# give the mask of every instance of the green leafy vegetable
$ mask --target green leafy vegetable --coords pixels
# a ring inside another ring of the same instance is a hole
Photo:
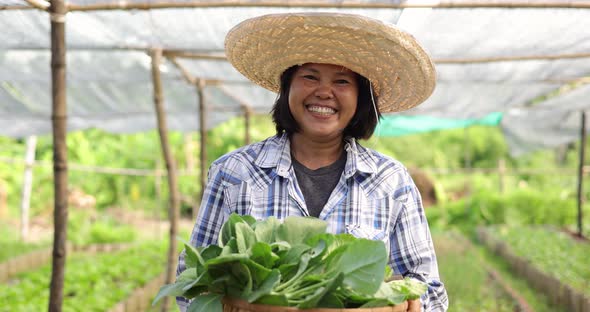
[[[154,300],[154,304],[164,296],[182,296],[189,299],[194,298],[187,311],[222,312],[221,298],[225,296],[237,298],[253,303],[304,308],[342,308],[377,307],[399,304],[409,299],[416,299],[426,292],[428,285],[411,279],[385,282],[385,278],[391,275],[391,270],[387,265],[388,256],[383,242],[357,238],[348,234],[326,234],[327,223],[318,219],[305,217],[288,217],[281,223],[274,216],[260,222],[251,217],[232,214],[223,225],[216,245],[197,249],[185,243],[186,259],[186,269],[173,284],[164,285]]]

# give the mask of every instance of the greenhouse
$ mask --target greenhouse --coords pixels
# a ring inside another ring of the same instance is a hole
[[[462,189],[446,194],[446,208],[428,207],[427,214],[434,236],[443,282],[447,279],[451,311],[559,311],[590,311],[590,273],[587,262],[590,206],[584,205],[590,190],[585,183],[586,112],[590,106],[590,1],[479,1],[345,0],[341,1],[277,0],[164,0],[160,1],[70,0],[0,0],[0,163],[0,225],[6,228],[6,245],[16,250],[0,257],[0,294],[2,302],[11,302],[6,311],[29,311],[49,307],[49,311],[74,310],[87,303],[92,311],[121,311],[176,310],[171,300],[149,307],[160,286],[173,281],[177,255],[183,248],[177,237],[187,240],[206,181],[208,164],[230,150],[263,138],[277,95],[250,82],[229,64],[224,53],[224,37],[232,27],[247,19],[265,14],[307,12],[353,13],[393,24],[413,35],[430,55],[436,69],[436,89],[424,103],[407,111],[383,115],[370,144],[384,153],[398,149],[388,146],[409,136],[425,144],[441,133],[453,133],[460,139],[455,166],[413,159],[401,161],[421,168],[432,176],[449,169],[455,186],[461,175]],[[75,209],[67,221],[72,188],[91,195],[89,201],[98,201],[94,218],[123,203],[99,195],[101,188],[113,188],[114,198],[152,201],[166,230],[158,229],[158,239],[146,242],[117,239],[134,231],[128,214],[117,229],[105,224],[109,239],[77,243],[65,230],[80,234],[73,222],[86,222],[87,216]],[[561,151],[570,167],[539,161],[528,171],[517,168],[518,159],[544,151]],[[545,201],[527,196],[536,169],[555,179]],[[536,253],[532,237],[543,237],[547,245],[562,246],[557,260],[566,272],[556,277],[547,256],[558,249]],[[491,136],[476,137],[496,130],[505,147],[487,168],[478,168],[477,161],[491,154],[483,145],[495,146]],[[51,237],[39,243],[31,239],[35,218],[42,215],[45,210]],[[485,185],[500,185],[501,194],[490,196],[477,193],[478,174],[494,175]],[[124,138],[103,149],[113,148],[109,160],[99,161],[100,138]],[[468,267],[475,284],[492,286],[468,289],[459,282],[460,267]],[[109,301],[78,296],[98,284]],[[86,265],[95,266],[91,286],[81,286],[88,278],[75,275]],[[88,189],[84,183],[103,175],[113,176],[111,182]],[[134,283],[120,285],[104,282],[121,279],[121,275],[135,278]],[[117,257],[133,269],[113,272]],[[22,300],[31,296],[32,288],[44,295],[38,302]],[[434,181],[437,200],[441,203],[440,186],[446,183]],[[144,256],[152,262],[133,265],[133,259]],[[118,158],[138,158],[150,161],[122,162]],[[513,187],[526,189],[512,195],[504,189]],[[511,177],[513,186],[504,186],[505,174]],[[53,198],[34,199],[36,191]],[[460,254],[466,263],[450,262]],[[35,154],[35,148],[46,151],[44,158]],[[114,295],[106,295],[109,288],[121,290]],[[222,143],[227,150],[210,151]],[[456,152],[453,146],[436,153]],[[491,303],[477,298],[492,297]],[[524,226],[520,231],[508,225]]]

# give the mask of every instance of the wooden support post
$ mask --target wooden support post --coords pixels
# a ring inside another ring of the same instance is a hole
[[[172,54],[165,55],[170,61],[173,64],[180,70],[184,78],[187,82],[196,86],[197,92],[197,99],[200,113],[199,114],[200,125],[204,125],[205,123],[204,119],[205,115],[203,106],[204,98],[203,90],[206,80],[202,79],[198,79],[191,75],[189,71],[177,61],[176,57]],[[197,217],[200,201],[203,195],[204,185],[205,181],[204,177],[206,156],[206,149],[205,145],[206,139],[206,133],[204,136],[203,127],[201,126],[200,165],[201,176],[200,191],[197,199],[192,200],[191,207],[193,221]],[[194,144],[192,136],[188,135],[185,138],[185,148],[187,163],[187,167],[189,174],[193,174],[194,170],[193,151]]]
[[[271,0],[248,1],[232,0],[204,1],[189,0],[185,1],[120,1],[116,2],[108,1],[104,3],[99,2],[88,4],[69,3],[70,11],[110,10],[143,10],[168,8],[223,7],[271,7],[275,8],[279,7],[292,8],[296,7],[301,8],[362,8],[381,9],[390,8],[394,9],[417,8],[583,8],[585,9],[590,8],[590,3],[585,0],[569,1],[559,0],[538,0],[532,1],[528,0],[510,1],[456,1],[452,0],[444,1],[426,1],[420,0],[388,1],[371,2],[363,1],[341,1],[335,2],[316,0],[291,1]]]
[[[583,187],[583,180],[584,172],[583,172],[585,160],[586,133],[586,116],[585,111],[582,111],[581,114],[580,143],[579,162],[578,178],[577,201],[577,224],[578,230],[577,235],[582,238],[583,234],[583,225],[582,223],[584,198]]]
[[[48,312],[60,312],[62,309],[66,254],[68,207],[67,203],[68,187],[67,153],[67,126],[66,122],[67,114],[66,91],[66,57],[65,22],[67,10],[64,0],[53,0],[50,5],[49,13],[51,28],[51,64],[52,86],[52,116],[53,150],[54,194],[54,229],[52,259],[52,267]]]
[[[245,132],[245,145],[247,145],[251,143],[250,127],[251,123],[251,111],[248,106],[244,106],[244,112]]]
[[[32,189],[33,171],[33,166],[35,159],[35,152],[37,140],[36,136],[29,136],[26,141],[25,167],[23,181],[22,185],[21,200],[21,241],[25,242],[28,240],[29,226],[29,213],[31,194]]]
[[[196,83],[199,103],[199,115],[200,137],[200,181],[201,189],[199,199],[199,203],[202,200],[207,181],[207,153],[206,149],[207,143],[207,112],[204,94],[204,83],[205,83],[202,79],[198,79]]]
[[[170,225],[168,257],[166,275],[166,284],[174,283],[175,278],[177,253],[176,240],[178,233],[179,205],[179,199],[176,164],[169,144],[167,125],[163,101],[163,95],[161,77],[159,67],[162,57],[162,50],[151,50],[152,66],[152,77],[154,89],[154,101],[161,146],[164,159],[166,164],[170,199],[168,213]],[[166,298],[162,301],[161,311],[167,311],[169,302]]]

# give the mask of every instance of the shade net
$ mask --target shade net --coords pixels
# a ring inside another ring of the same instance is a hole
[[[509,121],[514,111],[520,116],[540,105],[531,105],[566,84],[590,75],[590,9],[518,8],[435,9],[361,8],[233,7],[199,7],[144,10],[129,10],[77,11],[68,13],[66,18],[68,129],[73,130],[97,127],[111,132],[124,133],[148,130],[156,126],[149,49],[153,48],[219,56],[223,56],[223,40],[229,29],[245,19],[264,14],[288,12],[317,11],[362,14],[393,24],[412,33],[432,56],[437,68],[437,86],[432,96],[419,107],[392,116],[440,118],[455,120],[476,120],[494,113],[503,113],[505,117],[500,125],[506,134],[531,143],[520,145],[520,153],[557,144],[575,138],[556,130],[554,143],[539,143],[547,134],[537,128],[553,133],[549,123],[537,118],[534,130],[525,130],[526,119],[519,120],[517,125]],[[47,13],[31,9],[0,10],[0,75],[0,135],[19,137],[50,132],[51,106],[49,17]],[[246,108],[257,113],[269,113],[277,95],[251,84],[224,60],[181,58],[175,60],[193,77],[216,81],[205,88],[208,128],[243,113]],[[172,62],[165,60],[161,66],[165,105],[170,130],[193,131],[199,128],[197,87],[188,83],[182,73]],[[584,98],[565,94],[551,99],[559,102],[567,114],[576,114],[580,109],[575,102]],[[29,6],[24,1],[0,0],[0,6]],[[367,5],[396,4],[400,1],[356,1]],[[68,3],[84,5],[110,2],[78,0]],[[327,5],[337,6],[347,1],[326,1]]]

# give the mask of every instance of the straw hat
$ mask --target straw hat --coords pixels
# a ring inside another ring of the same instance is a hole
[[[375,94],[379,97],[378,102],[381,113],[401,111],[411,108],[425,101],[434,90],[436,73],[432,62],[427,54],[411,35],[393,26],[371,18],[349,14],[321,13],[291,13],[265,15],[244,21],[230,30],[225,39],[225,51],[228,60],[235,68],[253,82],[274,92],[278,92],[280,85],[280,75],[291,66],[309,63],[323,63],[341,65],[371,80]]]

